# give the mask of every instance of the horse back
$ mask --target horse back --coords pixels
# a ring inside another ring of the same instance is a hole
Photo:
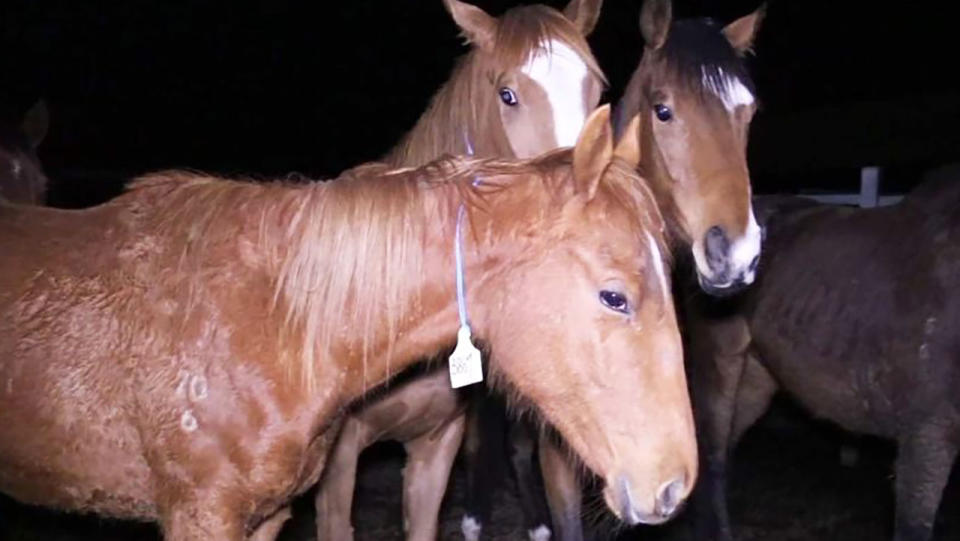
[[[303,465],[322,463],[313,420],[325,417],[296,410],[303,397],[283,383],[277,361],[277,325],[269,325],[272,287],[238,255],[237,233],[194,254],[185,246],[197,223],[186,219],[163,221],[161,214],[171,210],[160,195],[168,188],[135,190],[99,207],[73,211],[0,204],[0,387],[0,490],[24,502],[130,518],[156,519],[164,503],[191,487],[211,487],[242,474],[251,492],[232,492],[224,505],[266,512],[306,483],[316,468]]]
[[[890,436],[919,416],[930,415],[932,407],[954,403],[960,358],[956,345],[957,327],[956,291],[960,291],[960,253],[956,248],[960,235],[955,212],[937,216],[919,213],[905,205],[873,209],[860,209],[818,205],[793,208],[772,216],[757,285],[749,294],[750,329],[754,345],[779,383],[815,413],[839,422],[849,429]]]

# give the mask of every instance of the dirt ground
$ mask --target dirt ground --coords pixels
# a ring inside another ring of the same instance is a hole
[[[891,444],[867,438],[855,438],[820,423],[814,423],[792,408],[781,404],[747,435],[736,452],[729,494],[735,530],[739,541],[881,541],[890,539],[893,513],[892,462],[895,452]],[[84,541],[159,540],[155,527],[59,514],[15,504],[7,499],[0,502],[0,541]],[[363,455],[354,519],[357,541],[382,541],[403,539],[399,498],[402,456],[398,446],[380,446]],[[684,513],[668,525],[617,531],[609,529],[612,522],[598,501],[590,504],[600,518],[593,534],[599,539],[655,541],[693,541],[690,513]],[[494,522],[487,529],[491,541],[526,540],[514,487],[508,485],[495,496]],[[942,503],[937,526],[936,540],[960,540],[960,476],[955,472]],[[441,540],[459,540],[459,522],[462,512],[464,478],[458,464],[443,510]],[[281,541],[305,541],[314,539],[311,501],[305,497],[295,505],[295,515],[281,534]],[[844,465],[841,456],[844,444],[856,450],[856,463]]]

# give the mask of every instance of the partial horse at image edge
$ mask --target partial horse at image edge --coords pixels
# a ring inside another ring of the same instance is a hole
[[[17,125],[0,125],[0,197],[16,203],[45,204],[47,195],[48,181],[36,152],[46,135],[49,124],[49,114],[45,102],[39,100],[23,116]]]

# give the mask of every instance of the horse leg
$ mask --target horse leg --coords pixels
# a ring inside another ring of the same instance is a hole
[[[287,520],[292,516],[291,511],[289,507],[284,507],[268,518],[258,526],[250,537],[248,541],[275,541]]]
[[[772,376],[753,353],[746,353],[746,359],[736,397],[734,413],[727,451],[728,457],[733,451],[743,435],[768,409],[772,399],[778,388],[778,385]]]
[[[343,425],[334,449],[331,454],[319,484],[315,500],[317,541],[347,541],[353,539],[353,530],[351,522],[351,513],[359,454],[369,443],[369,436],[365,425],[352,415]]]
[[[510,450],[510,458],[517,484],[521,505],[527,525],[528,538],[532,541],[548,541],[551,534],[547,517],[546,504],[536,479],[537,471],[533,465],[533,459],[536,449],[535,430],[529,422],[520,419],[510,422],[509,436]]]
[[[545,433],[541,432],[539,443],[539,452],[540,464],[553,525],[555,538],[559,541],[583,541],[583,534],[581,516],[581,488],[575,467],[558,444]]]
[[[740,382],[737,388],[731,423],[725,446],[716,450],[712,460],[712,465],[707,472],[706,479],[713,515],[717,520],[715,526],[722,539],[733,539],[732,528],[727,504],[726,485],[729,460],[743,435],[767,410],[777,389],[776,382],[755,356],[748,353],[745,357]]]
[[[692,506],[695,511],[696,540],[718,539],[726,541],[732,539],[725,499],[725,476],[731,430],[736,407],[737,392],[747,358],[743,353],[726,356],[719,355],[712,349],[707,331],[698,329],[691,333],[691,345],[688,349],[688,365],[701,463],[700,477],[692,496]]]
[[[404,489],[403,493],[404,515],[404,526],[407,541],[436,541],[438,533],[438,516],[453,464],[462,441],[466,420],[465,414],[461,414],[441,428],[432,431],[404,443],[407,454],[406,464],[403,473]]]
[[[749,355],[750,339],[749,328],[743,319],[737,316],[720,319],[701,319],[695,311],[688,319],[690,331],[689,366],[691,378],[691,386],[703,467],[698,485],[694,493],[695,520],[698,539],[732,540],[732,534],[726,500],[726,479],[728,459],[736,442],[743,433],[767,408],[775,386],[764,368]]]
[[[489,520],[491,513],[491,495],[502,478],[504,443],[503,437],[506,421],[502,401],[493,396],[488,396],[483,386],[475,386],[468,408],[464,450],[465,467],[467,480],[466,510],[461,523],[461,528],[465,541],[478,541],[484,524]]]
[[[900,438],[896,463],[896,496],[895,541],[926,541],[931,538],[938,506],[958,451],[957,427],[949,423],[928,423],[914,430],[910,435]]]

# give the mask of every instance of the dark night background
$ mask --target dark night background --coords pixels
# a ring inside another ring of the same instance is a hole
[[[104,2],[5,0],[0,3],[0,98],[11,108],[23,110],[42,96],[51,109],[51,129],[39,152],[53,182],[52,204],[72,206],[93,203],[113,193],[122,180],[141,172],[170,166],[268,177],[294,171],[325,177],[382,154],[414,123],[435,90],[447,77],[455,58],[465,51],[440,0],[322,2],[244,1],[226,3],[135,0]],[[860,1],[770,0],[751,63],[762,105],[751,134],[750,161],[757,193],[806,190],[857,191],[861,165],[884,165],[883,191],[902,191],[917,182],[925,169],[960,159],[960,136],[954,126],[960,118],[960,86],[955,75],[955,23],[935,2],[885,3]],[[617,100],[639,57],[642,44],[637,23],[641,0],[608,0],[590,43],[612,82],[604,100]],[[674,11],[678,17],[710,15],[726,23],[757,8],[757,0],[676,0]],[[477,4],[496,15],[517,2],[513,0],[478,0]],[[564,0],[546,2],[562,8]]]

